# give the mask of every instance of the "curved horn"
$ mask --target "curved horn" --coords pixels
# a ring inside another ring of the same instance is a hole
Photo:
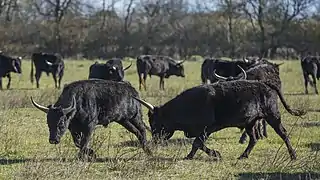
[[[64,114],[68,114],[69,113],[76,108],[76,101],[74,96],[73,95],[72,102],[72,103],[69,107],[65,108],[62,110]]]
[[[49,109],[49,108],[46,107],[38,104],[33,100],[32,96],[30,97],[31,99],[31,101],[34,106],[40,110],[46,113],[48,113]]]
[[[221,76],[217,74],[216,73],[216,68],[213,73],[214,73],[214,75],[217,79],[226,81],[228,78]]]
[[[151,104],[145,101],[138,98],[132,96],[132,97],[143,105],[148,108],[151,113],[154,113],[154,106]]]
[[[131,67],[132,63],[132,60],[130,64],[130,65],[124,69],[123,70],[125,71]]]
[[[186,60],[185,60],[178,62],[177,65],[179,65],[183,64]]]
[[[284,64],[284,62],[283,62],[279,64],[275,64],[278,66],[280,66]]]
[[[52,66],[54,64],[46,60],[45,61],[47,65]]]
[[[245,57],[243,55],[243,61],[247,63],[250,61]]]
[[[242,79],[246,80],[247,79],[247,75],[244,69],[239,65],[237,65],[241,70],[243,74]]]

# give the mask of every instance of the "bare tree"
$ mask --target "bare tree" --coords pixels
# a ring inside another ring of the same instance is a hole
[[[271,47],[272,57],[276,50],[281,44],[279,41],[282,34],[288,27],[292,20],[300,15],[312,4],[313,0],[290,0],[286,1],[278,0],[243,0],[244,5],[243,8],[244,11],[249,18],[251,22],[253,28],[259,36],[260,44],[260,57],[264,57],[267,56],[268,49]],[[256,22],[259,24],[257,28]],[[269,38],[271,40],[268,42]]]
[[[39,14],[53,20],[55,24],[55,29],[54,31],[56,43],[55,46],[56,48],[55,51],[61,53],[61,43],[60,24],[62,19],[67,12],[71,5],[75,5],[80,2],[79,1],[73,0],[34,0],[34,4]]]

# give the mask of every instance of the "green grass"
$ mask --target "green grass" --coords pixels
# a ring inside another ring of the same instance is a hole
[[[30,61],[23,61],[23,74],[20,79],[13,73],[12,89],[0,92],[0,179],[253,179],[262,178],[266,179],[281,178],[285,179],[304,178],[320,178],[320,125],[319,114],[310,112],[303,119],[291,116],[280,106],[284,125],[289,132],[294,147],[297,151],[298,160],[290,161],[289,155],[283,142],[268,125],[269,138],[259,141],[247,160],[236,160],[247,146],[238,143],[240,135],[238,128],[230,128],[222,130],[212,135],[206,143],[210,147],[219,151],[224,159],[217,162],[199,150],[193,160],[183,160],[191,148],[192,140],[184,137],[182,132],[176,132],[173,138],[164,145],[152,147],[153,157],[147,156],[137,145],[136,137],[116,123],[111,124],[106,128],[100,127],[96,129],[91,144],[96,151],[98,156],[97,162],[83,162],[76,160],[77,149],[73,144],[69,131],[63,138],[59,145],[50,145],[48,141],[48,129],[46,123],[46,115],[33,107],[30,102],[29,96],[33,96],[36,101],[45,105],[55,102],[62,90],[55,90],[52,77],[42,76],[40,89],[35,89],[35,84],[30,84]],[[159,105],[164,103],[186,89],[200,84],[200,70],[201,62],[185,62],[185,68],[186,78],[173,77],[165,81],[165,91],[159,91],[159,78],[154,76],[147,79],[148,92],[140,92],[141,96],[155,105]],[[309,108],[320,109],[320,98],[313,93],[313,89],[309,89],[310,95],[304,95],[303,80],[299,61],[289,61],[280,67],[284,93],[286,99],[291,106],[299,108]],[[89,66],[94,62],[86,61],[66,61],[66,68],[63,84],[69,83],[73,81],[87,78]],[[134,87],[138,90],[138,79],[134,62],[133,66],[127,71],[125,79],[131,82]],[[144,121],[148,122],[145,107],[144,112]],[[5,78],[3,86],[8,82]],[[125,62],[125,67],[130,62]]]

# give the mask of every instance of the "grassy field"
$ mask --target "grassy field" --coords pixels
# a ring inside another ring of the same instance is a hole
[[[276,179],[320,179],[320,113],[309,112],[304,118],[293,117],[280,106],[284,125],[289,132],[293,145],[297,152],[298,160],[290,161],[289,155],[283,142],[268,125],[269,138],[258,141],[248,160],[236,160],[247,146],[238,143],[240,135],[239,129],[235,128],[224,129],[212,135],[207,142],[208,147],[216,149],[221,153],[223,160],[215,161],[199,150],[193,160],[183,160],[191,148],[192,140],[184,137],[182,132],[176,132],[173,138],[163,145],[151,147],[155,156],[148,156],[138,147],[136,138],[117,123],[110,124],[108,128],[98,127],[92,139],[91,143],[98,156],[97,162],[83,162],[76,160],[77,150],[68,131],[59,145],[51,145],[48,141],[48,129],[46,123],[46,115],[33,107],[28,97],[33,96],[36,101],[42,104],[48,105],[55,102],[62,90],[55,90],[52,77],[42,76],[40,90],[30,83],[30,61],[23,61],[23,74],[20,79],[15,73],[13,76],[12,89],[0,92],[0,179]],[[165,91],[158,91],[159,78],[154,76],[147,79],[148,91],[140,91],[141,97],[157,106],[164,103],[186,89],[200,84],[200,62],[185,62],[185,68],[186,78],[173,77],[165,81]],[[311,108],[320,109],[320,96],[315,95],[313,89],[309,89],[310,95],[304,95],[303,80],[299,61],[289,61],[280,67],[280,72],[286,99],[291,106],[299,108]],[[86,79],[91,61],[66,61],[66,68],[63,84],[77,80]],[[135,61],[134,64],[126,73],[125,79],[131,82],[134,87],[138,89],[138,78],[136,74]],[[147,109],[143,107],[144,113],[144,121],[147,122]],[[4,88],[8,80],[3,80]],[[147,137],[150,139],[150,132]],[[125,66],[130,63],[125,62]]]

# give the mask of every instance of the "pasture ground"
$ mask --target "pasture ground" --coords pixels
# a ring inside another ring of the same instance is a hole
[[[235,128],[224,129],[210,136],[206,144],[210,147],[220,151],[223,161],[215,161],[199,150],[196,155],[194,160],[183,160],[191,148],[192,140],[185,138],[182,132],[176,132],[173,138],[163,145],[152,147],[153,157],[147,156],[137,144],[137,140],[133,135],[116,123],[110,124],[108,128],[97,127],[91,143],[98,156],[97,162],[83,162],[76,160],[77,150],[68,131],[59,145],[50,145],[48,141],[48,129],[46,123],[46,115],[33,107],[30,101],[31,94],[37,102],[47,105],[55,102],[61,91],[54,89],[53,78],[42,74],[40,90],[35,88],[35,84],[31,85],[30,80],[30,61],[23,61],[23,74],[20,79],[17,75],[13,73],[12,89],[0,92],[0,179],[281,179],[320,179],[320,113],[309,112],[303,119],[292,116],[280,105],[284,126],[290,133],[292,143],[297,152],[298,160],[290,161],[289,155],[283,141],[275,133],[272,128],[268,126],[269,138],[258,141],[248,160],[236,160],[247,146],[238,143],[240,135],[239,129]],[[154,76],[147,79],[148,91],[140,92],[142,98],[156,105],[162,104],[186,89],[200,84],[200,70],[201,62],[185,62],[185,68],[186,78],[173,77],[165,81],[165,91],[158,91],[159,78]],[[299,61],[289,61],[280,67],[285,98],[292,107],[320,109],[320,96],[315,95],[313,89],[309,90],[310,95],[304,95],[303,80]],[[94,61],[71,61],[66,61],[66,68],[63,84],[82,79],[87,79],[89,67]],[[134,87],[138,90],[138,80],[134,61],[133,66],[127,71],[125,79],[131,82]],[[144,121],[147,122],[147,109],[143,107],[144,113]],[[3,87],[6,87],[6,78],[3,82]],[[148,133],[148,141],[150,138],[150,133]],[[125,67],[130,62],[125,62]]]

